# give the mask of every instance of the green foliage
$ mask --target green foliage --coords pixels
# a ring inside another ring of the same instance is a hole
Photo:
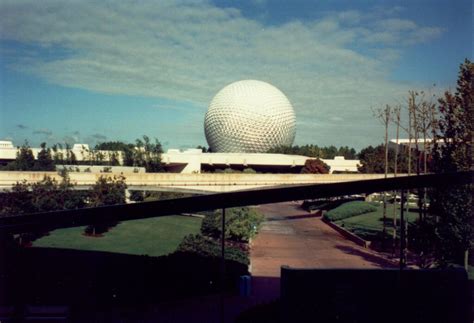
[[[193,235],[192,234],[185,237],[178,247],[177,252],[193,253],[202,256],[207,257],[211,257],[216,258],[221,256],[221,247],[220,242],[214,239],[199,234]],[[237,244],[232,245],[226,242],[225,253],[225,259],[235,261],[245,265],[249,265],[248,251],[244,247]]]
[[[263,215],[255,209],[246,207],[239,208],[226,209],[225,235],[228,240],[239,241],[246,242],[256,234],[260,225],[263,221]],[[222,210],[219,210],[206,215],[202,222],[201,233],[206,236],[218,239],[221,235]]]
[[[301,171],[301,173],[314,174],[328,174],[330,169],[328,165],[318,158],[319,159],[309,159],[305,161],[305,164]]]
[[[377,207],[372,204],[368,202],[360,201],[355,201],[351,202],[345,203],[327,212],[324,216],[327,220],[334,221],[340,220],[359,215],[375,211],[377,210]]]
[[[43,171],[54,171],[55,167],[54,162],[52,158],[51,151],[49,148],[46,148],[46,143],[42,142],[40,146],[41,150],[38,154],[37,159],[35,163],[34,169],[36,170]]]
[[[125,150],[129,148],[133,148],[133,144],[129,144],[119,141],[111,141],[107,142],[97,143],[94,149],[97,150],[102,150],[117,151],[121,151]]]
[[[385,165],[385,149],[383,143],[375,147],[369,146],[361,150],[357,157],[360,159],[361,165],[358,169],[360,173],[384,173]],[[397,168],[398,173],[408,172],[408,149],[401,148],[398,155]],[[388,153],[388,173],[394,173],[395,150],[389,148]],[[416,158],[413,154],[412,159],[412,164],[415,164]]]
[[[5,168],[6,170],[21,171],[31,171],[35,169],[35,159],[32,151],[27,141],[25,141],[23,145],[19,149],[16,155],[16,159],[8,164]]]
[[[139,139],[136,140],[136,148],[134,152],[134,166],[139,167],[145,167],[147,172],[159,172],[164,170],[161,163],[161,155],[163,152],[162,147],[160,142],[155,137],[155,143],[151,142],[148,136],[144,135],[143,140]]]
[[[209,149],[204,146],[199,145],[195,148],[198,149],[202,149],[200,150],[204,153],[211,152],[210,147]]]
[[[320,147],[316,145],[312,145],[297,146],[299,145],[291,146],[281,146],[270,149],[267,153],[291,154],[292,155],[301,155],[311,157],[316,157],[326,159],[332,159],[336,156],[343,156],[347,159],[355,159],[357,154],[354,148],[350,148],[346,146],[337,148],[334,146],[324,147]]]
[[[98,206],[120,204],[125,204],[125,191],[127,187],[124,176],[120,176],[108,177],[101,176],[93,186],[92,186],[90,194],[90,206]]]
[[[125,204],[126,200],[125,191],[127,187],[124,176],[104,177],[102,175],[92,187],[89,196],[89,204],[93,207],[110,205],[121,204]],[[89,235],[99,235],[107,231],[118,224],[117,222],[112,222],[110,223],[103,223],[94,225],[90,225],[85,228],[85,233]]]
[[[77,159],[74,153],[71,149],[70,145],[66,143],[66,158],[65,163],[69,165],[77,165]]]
[[[144,191],[140,191],[132,190],[134,191],[130,191],[130,199],[131,201],[140,202],[144,201],[145,197],[145,193]]]
[[[144,200],[147,201],[165,200],[172,199],[183,198],[193,196],[194,194],[178,192],[170,192],[162,191],[164,192],[156,191],[146,191],[144,195]]]
[[[373,211],[343,219],[335,222],[339,225],[352,232],[362,238],[374,242],[381,242],[383,229],[383,205],[378,204],[375,211]],[[411,227],[418,217],[418,213],[414,212],[404,212],[405,218]],[[386,233],[385,239],[391,238],[393,223],[392,219],[386,220],[386,229],[388,229]],[[396,207],[397,216],[400,212],[399,204],[388,204],[389,214],[393,211],[393,207]],[[400,220],[398,215],[397,226],[399,228],[400,224]],[[413,246],[410,240],[409,245],[412,250]],[[398,228],[397,239],[401,231]],[[409,233],[408,237],[412,237],[411,233]]]
[[[460,69],[456,93],[445,92],[444,98],[439,99],[439,110],[440,114],[439,127],[440,132],[438,138],[444,140],[444,145],[436,144],[433,162],[437,173],[460,171],[472,169],[472,134],[474,130],[474,90],[472,86],[474,79],[474,64],[466,60]],[[461,186],[450,186],[440,187],[432,190],[430,196],[431,200],[430,211],[438,217],[435,233],[437,239],[436,258],[442,265],[451,262],[463,264],[464,258],[464,253],[472,247],[473,232],[472,223],[472,192],[473,184]]]
[[[433,160],[434,168],[437,173],[461,171],[472,169],[472,135],[474,131],[474,90],[473,86],[474,80],[474,64],[467,59],[460,67],[456,93],[445,92],[444,97],[439,100],[439,133],[435,144]],[[473,185],[436,187],[430,192],[430,213],[436,217],[434,234],[437,242],[435,257],[440,264],[454,263],[466,265],[464,255],[472,247],[473,233],[472,211],[473,207],[472,198],[472,192]],[[443,144],[438,143],[440,139],[444,140]]]
[[[72,186],[66,174],[59,184],[53,177],[45,176],[42,181],[32,184],[25,182],[18,183],[13,186],[11,191],[0,194],[0,204],[2,207],[0,210],[0,216],[19,215],[28,213],[45,212],[66,209],[74,209],[81,208],[85,206],[84,200],[87,193],[79,191],[72,190]]]

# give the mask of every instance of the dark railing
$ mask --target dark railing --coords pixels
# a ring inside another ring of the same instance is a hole
[[[0,245],[2,240],[11,234],[27,232],[44,232],[59,228],[141,219],[184,213],[196,212],[214,209],[222,209],[221,264],[221,286],[223,286],[225,269],[224,251],[225,247],[224,240],[225,208],[299,200],[334,197],[357,194],[399,190],[402,194],[402,206],[404,201],[404,190],[427,187],[437,187],[449,185],[469,184],[473,182],[474,171],[446,174],[435,174],[404,177],[325,184],[306,185],[242,191],[198,196],[183,198],[130,204],[30,214],[0,218]],[[308,313],[300,311],[301,303],[296,306],[292,306],[292,299],[300,299],[291,295],[303,295],[306,280],[311,281],[322,275],[318,272],[316,276],[309,279],[305,277],[303,284],[289,283],[288,277],[283,279],[282,290],[282,297],[284,312],[290,317],[298,317]],[[386,281],[393,281],[394,273],[359,272],[350,272],[353,277],[367,274],[372,279],[373,275],[386,275]],[[0,272],[6,268],[8,261],[0,247]],[[403,300],[408,292],[404,288],[398,288],[397,294],[391,296],[394,300],[398,298]],[[220,304],[220,321],[224,322],[224,301],[221,293]],[[400,269],[404,267],[405,247],[401,244]],[[457,298],[463,300],[461,309],[467,308],[467,297],[463,294]],[[361,317],[370,312],[363,309],[357,316]],[[291,294],[288,286],[292,287],[296,292]],[[8,293],[0,289],[0,301],[3,293]],[[401,207],[401,220],[403,220],[403,207]],[[398,284],[401,276],[396,276]],[[298,309],[294,314],[291,309]],[[306,311],[314,305],[307,306]],[[452,311],[444,311],[450,315]],[[461,317],[469,317],[461,313]],[[335,270],[334,275],[340,273]],[[335,289],[331,286],[328,290]],[[341,296],[336,293],[336,298]],[[379,283],[371,283],[375,286]]]
[[[132,220],[156,217],[184,213],[196,212],[214,209],[220,209],[250,205],[266,204],[297,200],[334,197],[348,195],[429,187],[435,187],[459,184],[469,184],[473,182],[474,171],[452,173],[414,176],[324,184],[301,185],[213,194],[166,200],[71,210],[67,210],[6,217],[0,218],[0,233],[16,233],[42,231],[46,231],[54,229],[112,222]]]

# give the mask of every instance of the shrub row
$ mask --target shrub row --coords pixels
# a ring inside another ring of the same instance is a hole
[[[177,252],[184,252],[196,254],[200,256],[207,257],[217,258],[221,256],[221,246],[219,241],[199,234],[193,235],[192,234],[186,236],[177,248]],[[225,255],[225,259],[237,262],[244,265],[248,265],[249,263],[248,253],[245,245],[234,244],[230,244],[226,241]]]
[[[360,201],[354,201],[352,202],[345,203],[327,212],[324,216],[327,220],[334,221],[340,220],[355,216],[375,211],[378,209],[374,204],[368,202]]]
[[[225,226],[225,237],[226,241],[225,256],[226,260],[234,261],[247,266],[250,262],[249,257],[247,243],[257,232],[260,225],[264,218],[263,215],[254,209],[245,207],[239,208],[226,209]],[[200,256],[215,258],[221,256],[221,243],[220,245],[222,213],[219,209],[218,211],[205,212],[205,216],[201,225],[201,234],[186,236],[178,247],[177,252],[184,252],[196,254]]]
[[[254,209],[246,207],[242,207],[238,208],[226,209],[226,217],[225,233],[226,239],[241,242],[248,242],[257,232],[259,227],[263,220],[263,215]],[[202,221],[201,230],[201,234],[214,238],[220,238],[221,234],[221,230],[222,212],[219,210],[212,213],[208,213]]]

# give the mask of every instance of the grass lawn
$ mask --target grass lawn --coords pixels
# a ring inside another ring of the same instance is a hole
[[[175,250],[185,235],[199,233],[202,220],[200,218],[174,215],[147,219],[128,221],[120,223],[109,231],[105,233],[103,237],[91,237],[83,235],[84,227],[80,227],[55,230],[48,235],[35,241],[33,247],[47,247],[99,251],[140,255],[159,256],[171,253]]]
[[[376,236],[382,232],[383,226],[383,207],[381,204],[376,211],[363,214],[337,221],[335,223],[358,235],[362,238],[368,240],[372,240]],[[391,237],[393,225],[393,204],[387,204],[387,219],[386,226],[388,235]],[[418,217],[418,213],[412,212],[405,213],[405,219],[413,223]],[[399,226],[400,209],[398,205],[396,210],[397,218],[397,222]]]

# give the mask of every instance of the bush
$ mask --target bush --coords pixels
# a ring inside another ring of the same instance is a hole
[[[355,201],[351,202],[345,203],[327,212],[324,216],[327,220],[334,221],[340,220],[359,215],[375,211],[377,210],[377,207],[372,204],[368,202],[360,201]]]
[[[221,256],[221,246],[220,241],[198,234],[194,235],[191,234],[184,237],[183,241],[181,242],[176,251],[176,252],[193,253],[205,257],[212,257],[216,258]],[[236,244],[230,244],[226,241],[225,252],[225,259],[235,261],[242,264],[247,265],[250,263],[248,253],[245,246]]]
[[[242,242],[246,242],[256,234],[260,225],[263,220],[263,215],[254,209],[246,207],[239,208],[226,209],[226,222],[225,231],[226,239]],[[219,238],[221,235],[221,230],[222,212],[219,210],[206,215],[202,222],[201,229],[201,233],[206,236],[213,238]]]
[[[144,191],[140,191],[132,190],[134,191],[130,191],[130,199],[131,201],[140,202],[144,201],[145,197],[145,193]]]
[[[305,164],[301,171],[301,173],[315,174],[328,174],[330,169],[328,165],[318,158],[316,159],[309,159],[305,161]]]

